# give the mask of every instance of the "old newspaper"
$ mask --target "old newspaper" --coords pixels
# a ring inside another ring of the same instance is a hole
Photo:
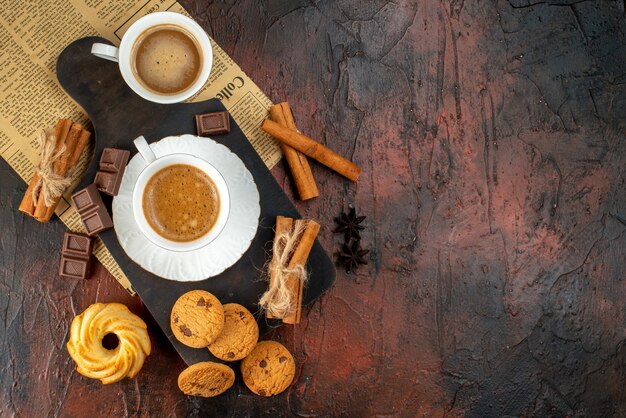
[[[27,183],[32,176],[38,159],[37,132],[52,125],[62,117],[88,124],[87,116],[65,93],[57,83],[55,69],[57,57],[66,45],[81,37],[99,35],[118,45],[127,28],[137,19],[149,13],[167,10],[189,15],[175,0],[115,0],[83,0],[26,2],[21,0],[10,0],[0,10],[0,154]],[[265,95],[228,55],[211,39],[214,55],[214,62],[210,78],[205,87],[191,100],[196,101],[219,97],[269,168],[273,167],[281,157],[280,149],[275,141],[258,128],[267,114],[271,102]],[[134,293],[129,281],[102,242],[98,239],[93,253],[129,293]],[[69,205],[71,193],[67,192],[55,212],[71,231],[84,231],[77,212]],[[84,170],[93,153],[92,149],[82,157],[81,166]]]

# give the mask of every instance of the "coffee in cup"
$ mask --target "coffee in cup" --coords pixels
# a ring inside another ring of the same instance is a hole
[[[181,153],[168,154],[157,157],[144,137],[137,137],[134,143],[146,165],[137,178],[134,185],[132,200],[133,215],[140,230],[154,244],[171,251],[193,251],[210,243],[220,235],[228,221],[230,210],[230,196],[226,181],[217,169],[206,161],[193,155]]]
[[[93,43],[91,53],[98,57],[117,62],[122,76],[129,87],[144,99],[163,104],[181,102],[188,99],[198,92],[208,80],[212,66],[213,56],[211,43],[207,34],[195,21],[181,14],[172,12],[158,12],[149,14],[135,21],[123,35],[119,47],[102,43]]]
[[[133,72],[141,84],[146,88],[158,94],[169,95],[177,94],[189,88],[199,77],[203,59],[198,41],[185,28],[175,25],[157,25],[146,30],[136,40],[131,54],[133,58]]]
[[[174,164],[161,169],[149,179],[143,193],[142,206],[146,219],[153,230],[164,238],[172,241],[183,242],[196,240],[210,231],[218,218],[220,206],[220,197],[216,186],[207,173],[191,165],[181,164]]]

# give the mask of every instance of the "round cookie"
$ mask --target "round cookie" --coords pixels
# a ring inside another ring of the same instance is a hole
[[[273,341],[263,341],[258,343],[252,351],[241,363],[241,370],[244,382],[249,389],[256,394],[263,396],[271,396],[283,392],[292,383],[295,373],[295,362],[289,351],[280,343]]]
[[[211,362],[201,362],[190,366],[181,372],[178,378],[178,385],[180,390],[187,395],[194,396],[211,397],[219,395],[223,393],[233,385],[235,378],[235,373],[231,368],[223,364]]]
[[[190,347],[197,348],[203,348],[209,345],[222,331],[224,324],[224,313],[222,305],[216,297],[207,291],[201,290],[192,290],[179,297],[172,308],[170,325],[174,336],[182,343]]]
[[[229,361],[234,361],[243,359],[253,350],[257,343],[259,335],[259,328],[252,314],[243,306],[235,303],[223,304],[224,314],[224,326],[221,333],[208,347],[209,351],[216,357],[222,360]]]

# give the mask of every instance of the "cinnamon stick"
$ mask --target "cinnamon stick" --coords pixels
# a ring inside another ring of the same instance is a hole
[[[19,207],[19,210],[27,214],[33,216],[35,208],[34,201],[32,197],[32,191],[35,185],[40,179],[39,175],[36,171],[33,175]]]
[[[361,171],[360,167],[319,143],[306,136],[282,126],[271,120],[265,119],[260,128],[280,141],[288,145],[323,164],[352,181],[357,181]]]
[[[281,234],[285,233],[289,233],[293,228],[293,219],[281,216],[277,216],[276,222],[275,235],[276,240]],[[274,271],[270,270],[270,288],[274,287],[275,277]],[[266,310],[266,318],[276,318],[273,314]],[[275,263],[276,261],[277,254],[273,254],[273,258],[272,263]]]
[[[57,161],[55,162],[54,169],[55,172],[60,175],[65,175],[70,168],[69,163],[71,158],[74,153],[83,129],[82,125],[78,123],[74,123],[71,127],[66,139],[65,143],[66,149]]]
[[[316,221],[310,220],[302,235],[289,263],[289,267],[293,267],[299,264],[303,266],[305,265],[318,233],[321,227]],[[292,295],[292,298],[295,302],[289,314],[284,317],[282,321],[287,324],[296,324],[300,322],[301,316],[303,285],[302,281],[297,277],[290,275],[287,280],[288,286]]]
[[[55,151],[60,150],[65,143],[66,139],[73,124],[72,120],[66,119],[61,119],[59,122],[62,122],[60,127],[58,122],[56,126],[55,127],[55,135],[57,135],[57,146]]]
[[[91,135],[90,131],[83,129],[80,134],[74,152],[70,158],[68,166],[70,170],[74,169],[79,161],[81,156],[83,152],[87,146]]]
[[[26,213],[31,216],[33,216],[35,211],[35,202],[32,196],[32,191],[34,187],[40,180],[39,173],[35,172],[31,180],[19,207],[19,210]],[[63,135],[66,136],[69,131],[71,125],[71,121],[64,119],[60,119],[55,126],[55,138],[56,136],[55,152],[61,148],[61,137],[63,142],[65,139]]]
[[[82,125],[78,123],[74,123],[71,128],[65,142],[66,150],[56,162],[54,168],[56,173],[62,176],[66,176],[70,170],[74,168],[87,144],[90,136],[90,132],[83,129]],[[52,217],[61,197],[59,197],[51,207],[42,206],[46,209],[40,212],[35,211],[35,218],[42,222],[48,222]]]
[[[319,196],[319,192],[308,161],[305,155],[284,143],[281,143],[281,148],[291,172],[299,196],[301,200],[307,200]],[[272,120],[281,125],[294,131],[298,132],[295,123],[291,109],[288,102],[283,102],[270,107],[270,116]]]

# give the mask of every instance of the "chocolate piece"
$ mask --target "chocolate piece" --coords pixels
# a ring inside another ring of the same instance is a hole
[[[105,148],[102,153],[99,165],[99,170],[96,175],[94,182],[96,185],[97,189],[106,194],[113,196],[117,195],[129,157],[130,153],[129,151],[112,148]]]
[[[93,248],[93,239],[84,235],[66,232],[64,236],[59,272],[60,276],[71,278],[85,279],[89,276],[91,263],[91,256]]]
[[[184,325],[180,325],[179,328],[184,335],[187,336],[192,336],[193,334],[193,333],[189,328]]]
[[[76,257],[87,257],[91,255],[93,247],[93,239],[87,236],[81,234],[66,232],[64,236],[63,246],[62,249],[62,253],[65,254]]]
[[[95,174],[94,183],[98,190],[104,193],[110,194],[112,193],[107,192],[115,189],[116,174],[100,171]]]
[[[76,209],[80,215],[83,223],[89,236],[93,236],[102,231],[112,228],[113,224],[110,216],[99,194],[95,183],[90,185],[72,195],[72,200]]]
[[[118,172],[123,169],[127,163],[130,152],[126,150],[124,150],[113,148],[104,148],[102,154],[99,165],[101,171]]]
[[[77,260],[65,258],[61,258],[61,262],[60,266],[59,275],[67,278],[86,279],[89,275],[89,262],[84,260]]]
[[[95,202],[101,199],[95,186],[92,184],[77,192],[72,195],[72,200],[74,204],[76,210],[80,213],[84,213],[88,211],[93,208]]]
[[[96,210],[91,213],[83,215],[82,219],[84,225],[88,232],[88,235],[92,236],[104,230],[108,229],[112,227],[112,221],[108,213],[104,207],[102,207],[102,210]]]
[[[225,134],[230,132],[230,126],[229,115],[227,111],[216,112],[197,115],[195,115],[196,120],[197,132],[199,136],[204,136]]]

